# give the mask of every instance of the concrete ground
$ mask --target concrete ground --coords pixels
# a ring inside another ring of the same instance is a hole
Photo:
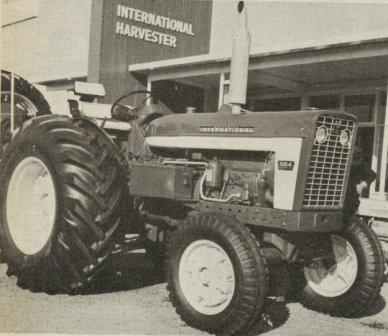
[[[6,265],[0,264],[0,333],[8,334],[15,333],[34,333],[39,334],[48,333],[75,334],[158,335],[207,335],[207,333],[189,327],[178,317],[169,301],[164,280],[154,275],[152,264],[144,260],[144,253],[140,250],[128,250],[115,254],[111,268],[102,275],[100,280],[93,288],[83,295],[49,295],[42,293],[34,293],[19,288],[14,277],[6,277]],[[355,319],[335,318],[305,309],[297,302],[276,303],[272,302],[267,308],[263,319],[255,324],[249,335],[274,335],[278,336],[287,335],[330,335],[353,336],[357,335],[380,336],[388,334],[388,283],[385,283],[380,296],[365,316]]]

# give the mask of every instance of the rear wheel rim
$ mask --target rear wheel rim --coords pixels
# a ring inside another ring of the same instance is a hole
[[[38,112],[38,107],[28,98],[20,93],[14,92],[14,128],[15,129],[11,130],[11,108],[10,104],[11,100],[11,91],[1,91],[1,105],[0,126],[1,128],[0,133],[1,137],[0,142],[0,147],[5,145],[12,140],[13,134],[16,129],[20,127],[22,122],[26,120],[37,116]]]
[[[55,224],[56,214],[56,196],[54,182],[50,171],[44,162],[37,157],[29,156],[18,163],[13,172],[7,189],[6,210],[7,223],[13,243],[23,253],[27,255],[32,255],[37,253],[42,250],[49,240]]]
[[[179,284],[186,299],[191,306],[199,312],[206,315],[214,315],[219,313],[226,309],[230,303],[233,297],[235,288],[235,276],[232,261],[222,247],[213,241],[203,239],[195,241],[188,245],[184,251],[180,260],[179,267]]]
[[[29,117],[36,117],[37,114],[39,109],[38,108],[30,99],[20,93],[14,92],[14,106],[15,110]],[[1,94],[2,102],[4,101],[2,100],[9,101],[10,101],[11,92],[9,91],[3,91]]]
[[[304,274],[310,288],[320,295],[327,297],[337,297],[347,292],[352,286],[356,280],[358,269],[358,263],[355,251],[350,242],[342,237],[335,235],[331,235],[335,262],[329,269],[320,261],[314,261],[308,266],[304,268]]]

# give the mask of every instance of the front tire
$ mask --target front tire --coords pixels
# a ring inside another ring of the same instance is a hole
[[[96,128],[85,122],[57,116],[43,116],[29,121],[18,133],[5,152],[4,158],[1,163],[0,192],[0,246],[10,274],[16,275],[21,286],[36,291],[44,290],[50,292],[64,291],[69,292],[86,285],[91,281],[102,267],[113,250],[117,235],[123,219],[121,211],[126,178],[119,155],[110,141]]]
[[[301,293],[301,301],[306,307],[335,316],[351,317],[359,315],[372,304],[380,292],[384,279],[384,259],[381,247],[377,237],[370,227],[355,216],[353,216],[344,232],[337,235],[332,235],[332,241],[335,261],[334,265],[328,266],[319,261],[315,261],[305,267],[303,271],[306,280],[306,284]]]
[[[267,272],[264,258],[256,240],[246,227],[235,219],[218,213],[202,213],[190,217],[173,232],[169,241],[167,253],[167,280],[170,299],[180,317],[187,323],[196,328],[211,332],[234,334],[247,331],[261,314],[267,292]]]

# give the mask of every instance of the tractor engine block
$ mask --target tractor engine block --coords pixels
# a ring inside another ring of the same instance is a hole
[[[214,152],[210,153],[195,153],[186,157],[200,157],[200,160],[165,158],[144,163],[131,163],[131,178],[130,189],[136,191],[137,195],[185,201],[197,201],[201,199],[206,201],[266,207],[273,207],[274,175],[274,154],[270,152],[257,152],[244,158],[239,157],[239,153],[229,153]]]
[[[262,207],[273,207],[274,167],[273,153],[270,152],[261,154],[262,160],[258,162],[227,159],[221,160],[215,157],[209,162],[202,178],[199,182],[200,184],[201,198],[206,200],[225,203],[225,202],[232,203],[261,206]]]

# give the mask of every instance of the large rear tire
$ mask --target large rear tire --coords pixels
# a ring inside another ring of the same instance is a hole
[[[267,272],[264,258],[257,242],[248,229],[235,219],[218,213],[202,213],[190,217],[173,232],[169,241],[167,253],[167,280],[170,299],[180,317],[187,323],[193,327],[207,331],[230,335],[247,331],[261,314],[267,292]]]
[[[50,107],[46,100],[39,90],[34,86],[19,76],[14,75],[14,89],[15,123],[15,128],[20,127],[23,122],[33,117],[44,115],[51,114]],[[1,112],[0,121],[1,127],[0,134],[1,136],[0,141],[0,146],[3,146],[10,142],[12,137],[10,130],[11,92],[11,73],[1,69]]]
[[[18,133],[5,152],[4,158],[1,163],[0,192],[0,246],[5,260],[9,267],[9,273],[16,275],[20,285],[31,290],[60,291],[70,291],[83,286],[92,280],[112,252],[122,221],[123,196],[125,192],[126,173],[119,154],[107,137],[91,124],[80,120],[76,121],[66,117],[52,116],[43,116],[28,121]]]
[[[351,317],[360,315],[373,303],[379,294],[384,280],[384,259],[382,250],[377,237],[370,227],[358,218],[353,216],[344,232],[332,236],[333,249],[335,262],[329,266],[320,261],[316,261],[304,267],[305,285],[301,292],[301,302],[309,308],[335,316]]]

